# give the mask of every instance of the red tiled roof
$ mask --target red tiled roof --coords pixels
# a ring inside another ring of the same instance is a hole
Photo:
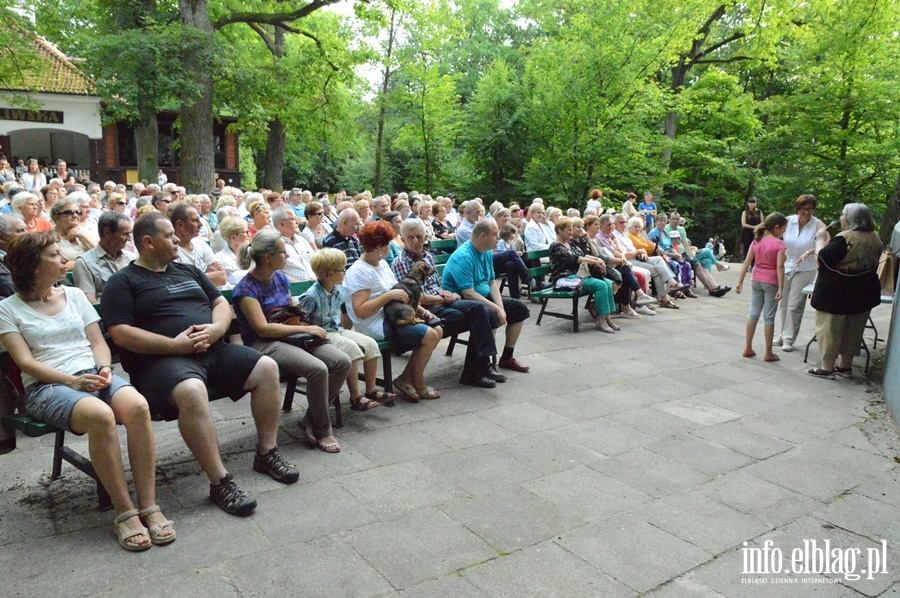
[[[37,58],[33,65],[33,69],[24,73],[23,81],[13,83],[8,81],[2,85],[3,89],[23,91],[83,95],[92,95],[93,89],[92,81],[75,65],[73,60],[68,57],[52,44],[42,37],[35,36],[33,43],[37,53]]]

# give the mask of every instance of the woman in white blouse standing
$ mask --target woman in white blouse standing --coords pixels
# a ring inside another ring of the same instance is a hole
[[[779,303],[776,325],[776,336],[772,345],[782,346],[782,351],[791,352],[798,334],[806,304],[807,296],[801,290],[815,280],[818,267],[815,257],[816,233],[820,228],[825,228],[825,224],[814,216],[817,203],[816,198],[810,194],[803,194],[796,201],[795,208],[796,214],[789,217],[787,227],[782,240],[787,247],[786,254],[783,299]]]

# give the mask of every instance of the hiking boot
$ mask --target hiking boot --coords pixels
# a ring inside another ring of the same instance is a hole
[[[279,454],[276,446],[263,455],[256,454],[253,464],[253,470],[270,475],[275,480],[285,484],[291,484],[297,482],[299,478],[299,471],[289,463]]]
[[[234,515],[243,516],[248,515],[256,508],[257,504],[256,500],[250,497],[235,484],[232,474],[226,474],[217,485],[210,485],[210,499],[227,513]]]

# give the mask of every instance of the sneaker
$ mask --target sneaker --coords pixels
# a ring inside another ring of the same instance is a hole
[[[656,299],[648,295],[643,295],[637,298],[636,303],[639,307],[640,306],[650,305],[658,302]]]
[[[286,484],[291,484],[297,482],[299,478],[299,471],[289,463],[279,454],[276,446],[263,455],[255,454],[253,465],[253,469],[258,472],[265,473],[277,481]]]
[[[646,306],[638,306],[634,311],[639,314],[643,315],[652,316],[656,315],[655,311]]]
[[[634,319],[638,319],[641,317],[634,309],[629,306],[627,306],[620,314],[622,318]]]
[[[231,474],[226,474],[217,485],[210,485],[210,499],[223,510],[227,513],[234,515],[243,516],[248,515],[256,508],[257,504],[256,500],[250,497],[243,491],[235,483]]]
[[[775,346],[780,346],[782,345],[782,341],[781,337],[780,337],[773,339],[772,345]]]
[[[792,343],[788,341],[783,341],[782,347],[782,351],[786,352],[790,352],[794,351],[794,348]]]

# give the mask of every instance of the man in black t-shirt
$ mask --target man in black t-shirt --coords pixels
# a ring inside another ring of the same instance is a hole
[[[217,444],[215,427],[209,406],[208,387],[236,401],[249,390],[258,438],[257,453],[252,467],[284,483],[296,482],[300,473],[281,457],[276,447],[280,392],[278,366],[272,359],[242,345],[227,344],[223,340],[232,319],[231,307],[205,275],[196,266],[175,263],[178,252],[173,225],[162,213],[153,212],[140,217],[134,225],[134,240],[139,253],[138,259],[112,276],[106,285],[101,301],[103,319],[114,341],[122,350],[122,364],[136,388],[146,397],[152,412],[161,414],[176,407],[182,437],[209,478],[211,499],[225,511],[237,515],[248,515],[256,506],[256,501],[238,488],[222,462]]]

